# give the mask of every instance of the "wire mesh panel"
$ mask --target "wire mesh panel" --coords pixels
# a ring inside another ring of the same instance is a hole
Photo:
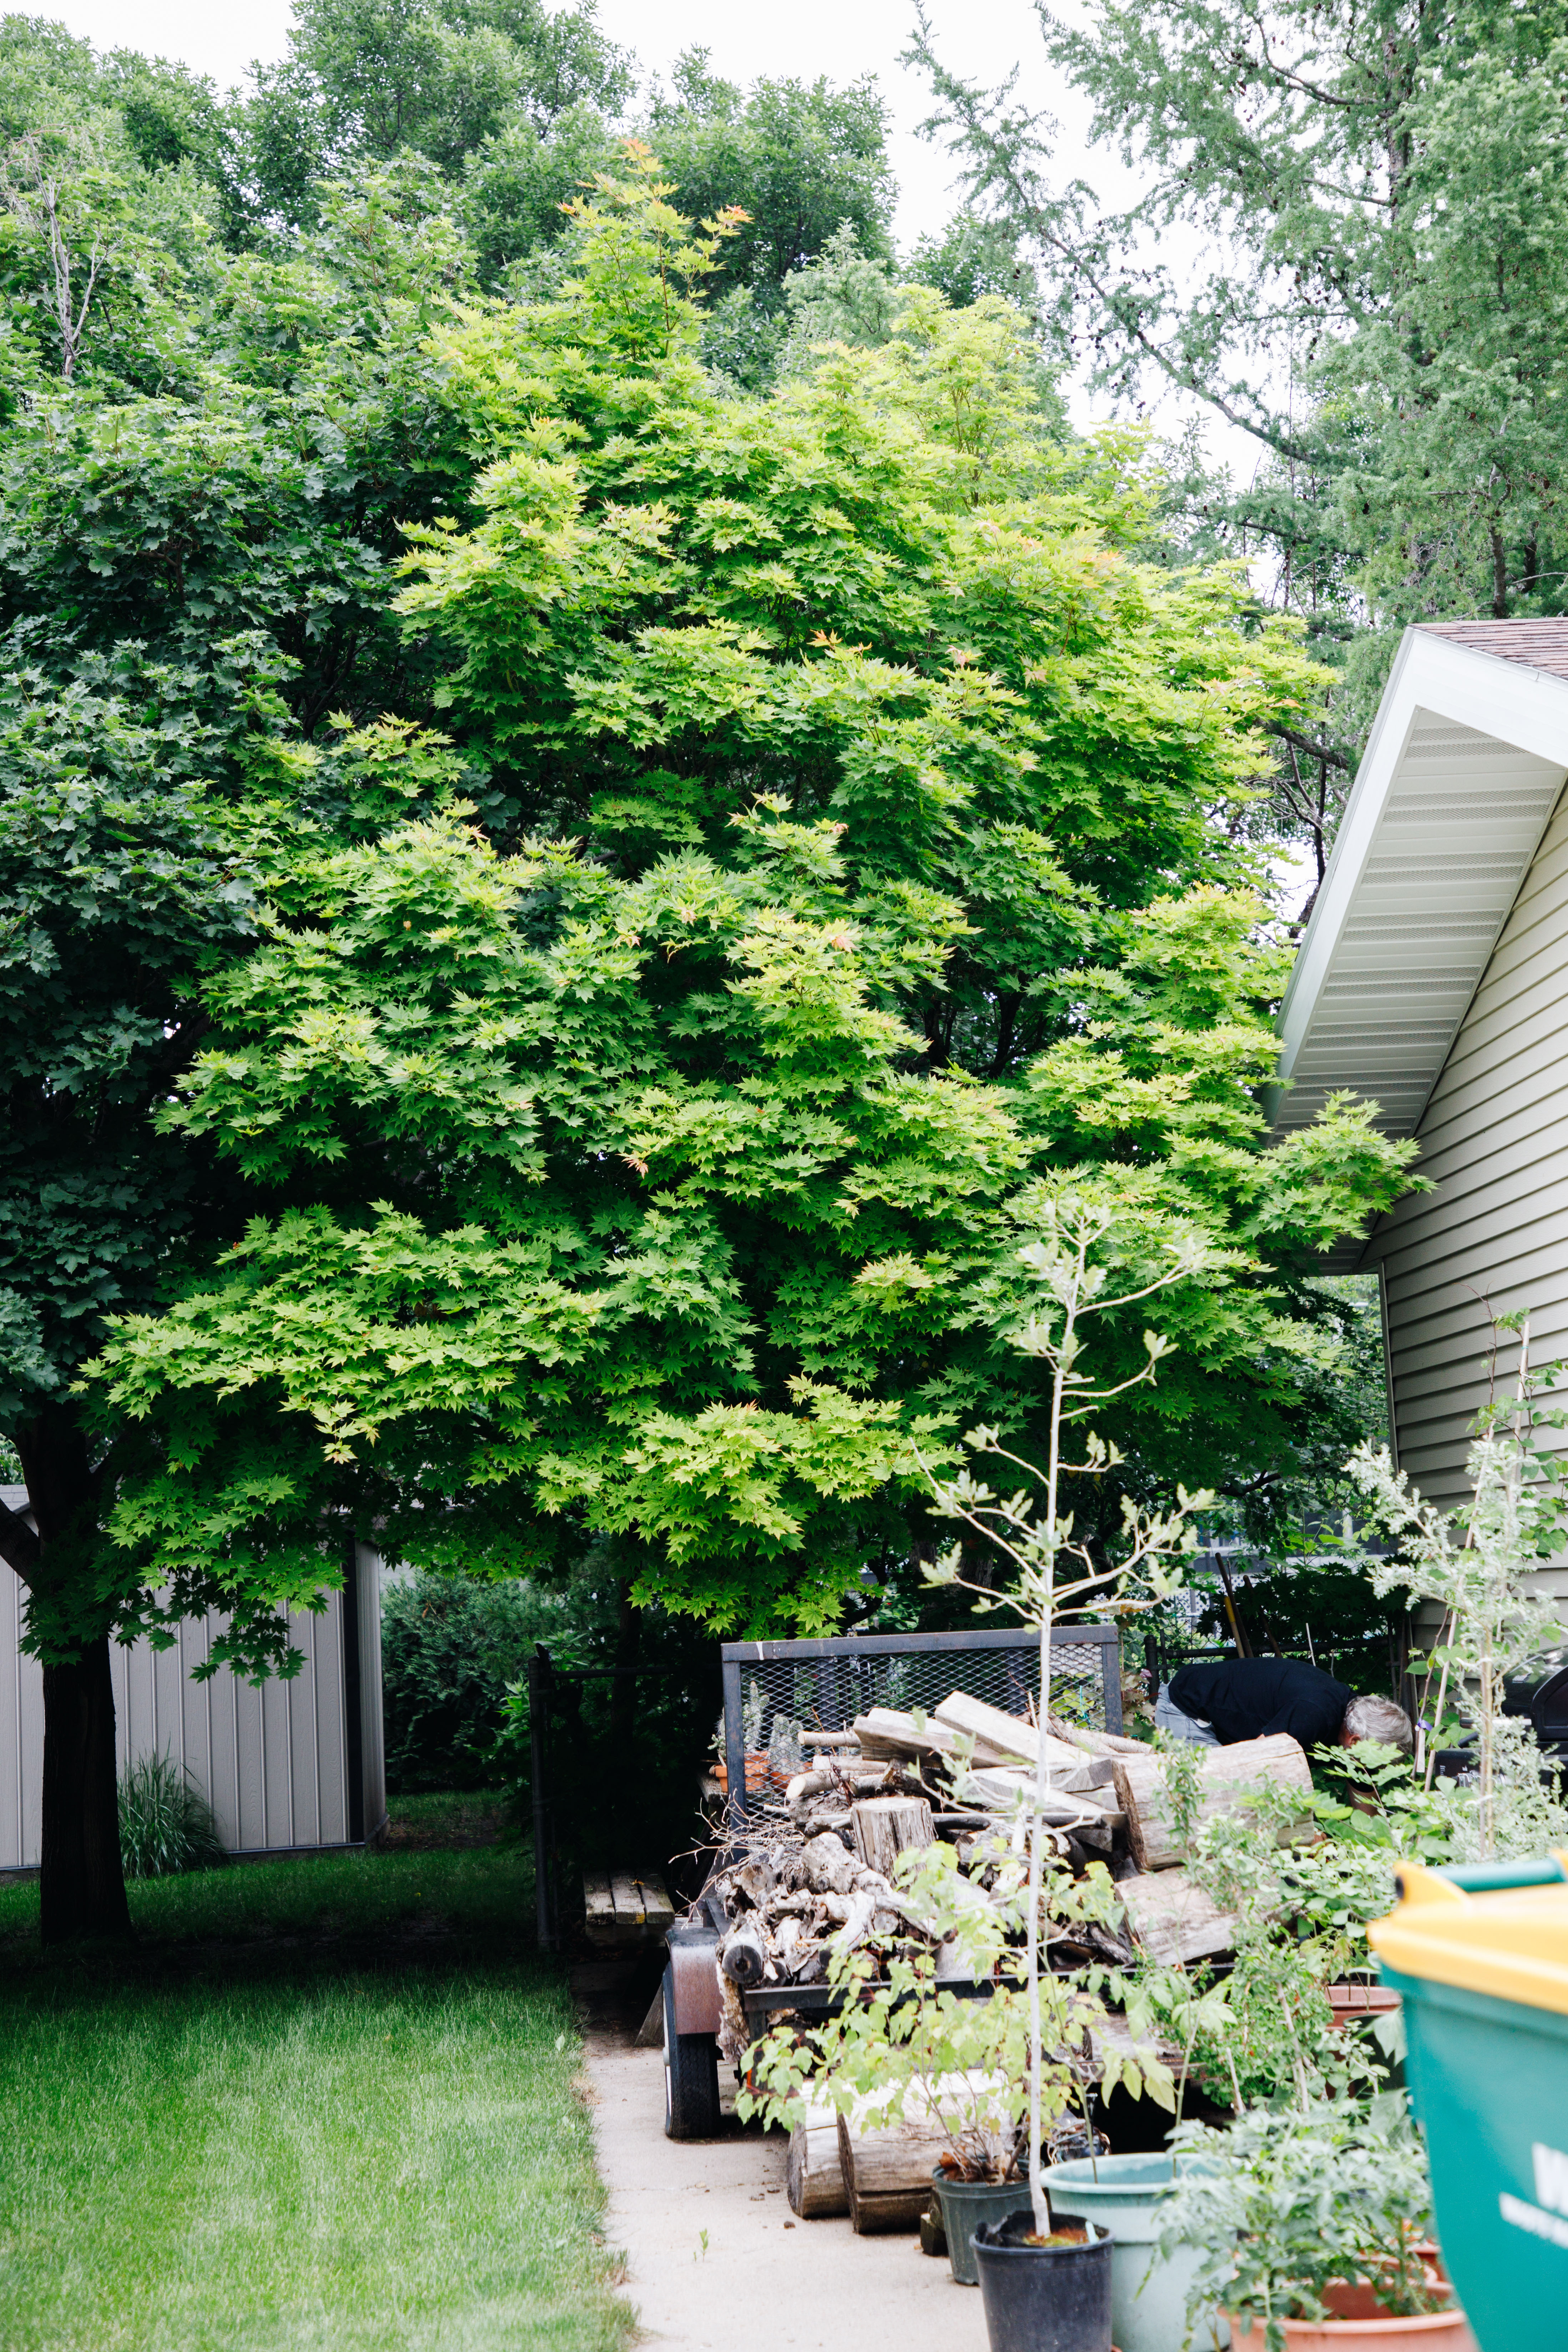
[[[817,1641],[726,1643],[722,1649],[727,1775],[732,1801],[744,1789],[746,1809],[755,1811],[762,1794],[747,1786],[744,1758],[769,1747],[775,1718],[821,1730],[843,1730],[873,1706],[930,1713],[957,1690],[1020,1717],[1038,1709],[1039,1667],[1037,1638],[1026,1632],[846,1637]],[[1119,1634],[1114,1624],[1068,1627],[1052,1643],[1050,1712],[1118,1734],[1121,1728]]]

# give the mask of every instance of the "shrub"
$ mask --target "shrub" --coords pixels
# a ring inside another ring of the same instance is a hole
[[[227,1859],[212,1811],[190,1779],[187,1769],[166,1753],[154,1753],[129,1765],[120,1778],[118,1787],[119,1831],[126,1878],[151,1878],[216,1866]]]
[[[493,1785],[499,1773],[490,1753],[502,1724],[506,1686],[521,1676],[535,1642],[560,1633],[564,1612],[562,1600],[521,1582],[484,1583],[460,1576],[426,1572],[388,1584],[382,1600],[382,1658],[388,1790],[401,1795]]]

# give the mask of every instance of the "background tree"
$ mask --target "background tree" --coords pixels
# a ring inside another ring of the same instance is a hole
[[[987,96],[946,69],[923,26],[914,47],[934,81],[938,123],[962,153],[976,209],[1038,263],[1060,347],[1087,333],[1104,384],[1189,392],[1256,438],[1263,463],[1246,485],[1196,467],[1184,504],[1194,535],[1264,556],[1262,593],[1305,616],[1325,653],[1351,640],[1343,681],[1309,735],[1321,755],[1280,754],[1278,813],[1321,858],[1400,626],[1448,614],[1524,614],[1564,610],[1561,511],[1566,348],[1560,155],[1568,49],[1560,9],[1510,14],[1480,0],[1438,14],[1394,0],[1371,11],[1289,4],[1264,17],[1245,6],[1167,0],[1143,10],[1110,3],[1079,24],[1043,16],[1051,60],[1094,103],[1093,131],[1141,173],[1143,193],[1119,216],[1101,214],[1086,187],[1051,184],[1047,126],[1017,107],[1009,89]],[[1207,259],[1186,280],[1160,256],[1160,241],[1177,222],[1204,237]]]
[[[642,167],[576,214],[573,273],[552,300],[473,320],[447,342],[456,396],[498,446],[474,532],[426,531],[405,610],[461,656],[444,690],[531,837],[506,861],[452,807],[362,845],[278,865],[265,945],[207,984],[210,1036],[162,1123],[237,1163],[265,1211],[218,1278],[189,1286],[166,1315],[118,1326],[93,1386],[108,1413],[148,1437],[110,1523],[153,1590],[178,1591],[216,1541],[249,1578],[290,1552],[310,1574],[324,1511],[373,1515],[408,1557],[542,1566],[560,1541],[618,1543],[634,1591],[730,1627],[832,1623],[862,1572],[908,1557],[918,1483],[907,1441],[976,1419],[1026,1430],[1040,1404],[1008,1341],[1028,1309],[1010,1269],[1067,1168],[1114,1162],[1131,1228],[1194,1222],[1214,1243],[1208,1273],[1171,1296],[1167,1318],[1191,1364],[1127,1435],[1157,1481],[1175,1457],[1253,1458],[1295,1429],[1301,1370],[1331,1361],[1323,1299],[1304,1275],[1327,1236],[1402,1187],[1405,1157],[1348,1108],[1269,1151],[1251,1090],[1270,1066],[1278,959],[1256,945],[1257,905],[1217,889],[1122,913],[1110,893],[1235,858],[1201,811],[1245,788],[1247,718],[1303,675],[1288,649],[1224,628],[1223,587],[1146,580],[1087,519],[1093,488],[1120,514],[1126,488],[1111,467],[1053,491],[1047,444],[995,314],[947,323],[929,301],[884,369],[836,353],[759,402],[713,396],[694,357],[698,307],[668,289],[707,258]],[[1028,956],[1027,1019],[999,1010],[995,974]],[[960,625],[996,667],[934,656]]]

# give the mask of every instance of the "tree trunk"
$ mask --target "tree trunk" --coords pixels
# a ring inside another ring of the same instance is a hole
[[[46,1946],[85,1936],[128,1937],[131,1928],[119,1835],[115,1749],[115,1717],[108,1636],[104,1634],[68,1664],[47,1665],[43,1673],[45,1725],[42,1818],[41,1936]]]
[[[6,1529],[5,1555],[29,1588],[29,1624],[45,1628],[46,1646],[68,1650],[64,1660],[44,1664],[44,1749],[40,1903],[42,1939],[47,1945],[83,1936],[128,1937],[131,1930],[119,1837],[114,1710],[108,1625],[102,1622],[92,1570],[98,1536],[99,1476],[74,1407],[52,1405],[15,1433],[37,1534],[24,1540],[16,1521]],[[99,1617],[102,1630],[81,1638],[81,1616]]]

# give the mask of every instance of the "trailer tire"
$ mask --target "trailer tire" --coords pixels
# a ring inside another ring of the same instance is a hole
[[[677,2140],[700,2140],[717,2137],[721,2131],[716,2038],[710,2034],[679,2034],[675,2029],[673,1967],[667,1966],[663,1980],[664,2043],[664,2072],[666,2094],[665,2136]]]

